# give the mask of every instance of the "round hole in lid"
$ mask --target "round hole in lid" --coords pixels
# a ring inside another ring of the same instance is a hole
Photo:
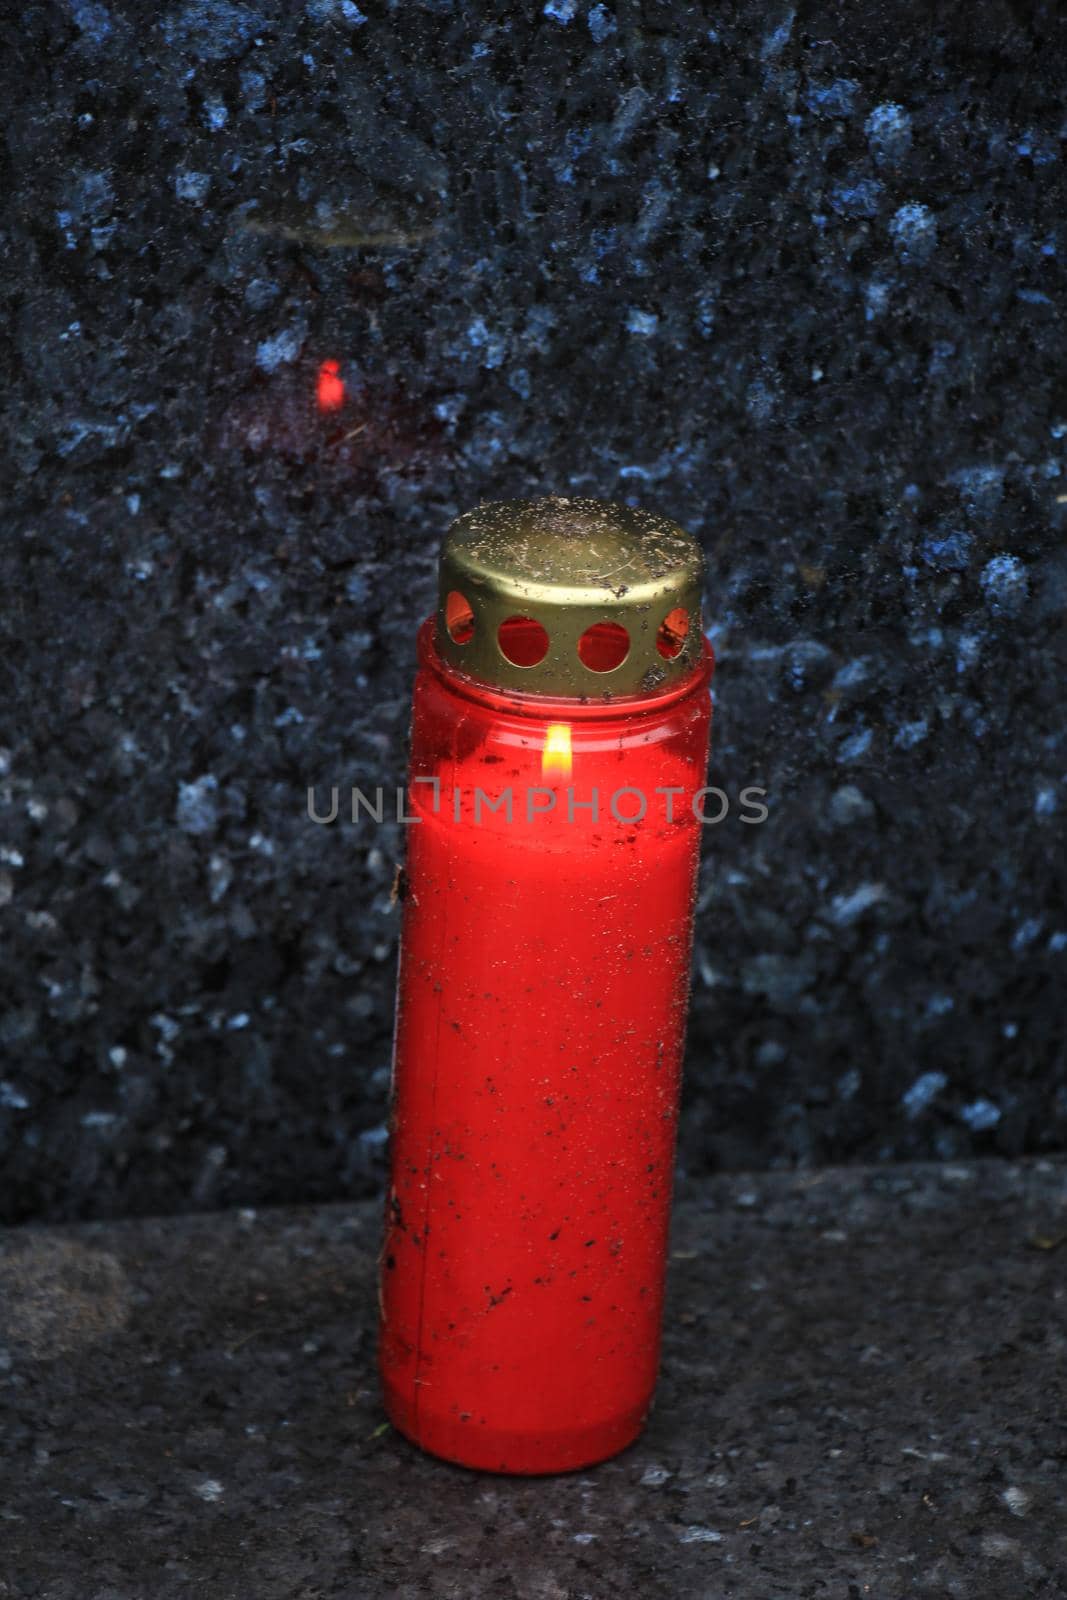
[[[625,661],[630,649],[630,637],[625,627],[614,621],[604,621],[592,625],[584,631],[578,643],[578,653],[582,662],[589,670],[599,673],[609,672],[616,669]]]
[[[445,619],[447,630],[452,641],[458,645],[466,644],[474,634],[474,620],[473,611],[466,597],[458,591],[453,590],[448,594],[445,604]]]
[[[549,647],[549,637],[543,625],[534,619],[517,615],[506,619],[499,625],[497,637],[501,653],[512,664],[521,667],[534,667],[544,659]]]
[[[657,633],[656,643],[659,653],[666,659],[674,659],[682,652],[689,629],[689,613],[683,607],[676,607],[664,618]]]

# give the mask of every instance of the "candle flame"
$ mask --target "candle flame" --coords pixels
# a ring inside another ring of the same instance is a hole
[[[542,779],[566,780],[570,778],[572,770],[571,728],[568,724],[551,724],[547,726],[542,759]]]

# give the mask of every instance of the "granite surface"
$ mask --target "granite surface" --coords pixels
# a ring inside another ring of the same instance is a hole
[[[1067,1164],[1046,1159],[726,1176],[690,1186],[675,1215],[663,1373],[646,1435],[619,1458],[583,1473],[529,1481],[472,1473],[421,1455],[384,1424],[373,1369],[378,1208],[373,1204],[14,1230],[0,1235],[0,1590],[6,1600],[163,1600],[201,1594],[216,1600],[417,1600],[616,1600],[863,1600],[1061,1600],[1067,1593],[1067,1436],[1063,1427],[1067,1346]]]
[[[1067,952],[1063,876],[1066,349],[1063,331],[1065,17],[1052,3],[734,5],[728,8],[557,0],[527,8],[434,0],[29,0],[4,8],[3,469],[0,557],[0,1215],[69,1217],[369,1195],[381,1178],[397,917],[389,898],[402,830],[309,823],[307,787],[398,782],[403,769],[415,626],[432,605],[435,546],[449,518],[480,499],[554,492],[631,499],[672,514],[701,537],[709,558],[706,622],[719,656],[713,777],[735,804],[709,838],[701,895],[683,1159],[686,1170],[1064,1149],[1067,1085],[1058,994]],[[747,783],[768,788],[769,821],[742,826],[736,798]]]

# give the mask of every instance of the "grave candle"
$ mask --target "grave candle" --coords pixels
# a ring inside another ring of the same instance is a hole
[[[700,825],[693,799],[703,785],[709,739],[711,658],[700,625],[701,554],[681,529],[648,513],[579,499],[485,505],[452,525],[442,556],[440,608],[420,631],[408,804],[410,811],[395,1049],[391,1176],[381,1274],[380,1366],[388,1412],[396,1427],[427,1450],[470,1466],[518,1474],[569,1470],[620,1451],[639,1432],[655,1389]]]

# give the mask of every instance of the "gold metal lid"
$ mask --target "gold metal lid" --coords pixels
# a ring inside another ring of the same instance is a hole
[[[459,517],[449,528],[442,548],[435,639],[439,655],[467,678],[500,689],[583,699],[655,695],[688,675],[702,661],[701,596],[704,556],[694,539],[672,521],[646,511],[592,499],[548,497],[535,500],[486,503]]]

